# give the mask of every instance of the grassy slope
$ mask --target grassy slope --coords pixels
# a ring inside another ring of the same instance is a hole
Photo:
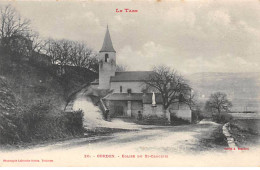
[[[247,147],[247,148],[253,145],[259,145],[260,143],[260,120],[256,120],[250,119],[249,120],[245,119],[240,119],[242,120],[234,120],[230,122],[231,124],[231,131],[230,131],[235,140],[236,144],[240,147]]]
[[[65,78],[57,76],[53,67],[38,63],[31,63],[28,61],[23,61],[18,64],[16,63],[8,64],[5,69],[0,68],[0,90],[6,92],[4,88],[8,88],[8,92],[6,96],[1,95],[0,105],[5,107],[0,109],[0,114],[2,122],[0,120],[0,129],[2,134],[10,130],[10,127],[24,127],[23,131],[20,135],[19,139],[12,140],[19,128],[11,130],[15,134],[7,140],[9,144],[17,144],[17,142],[24,141],[32,143],[36,141],[38,142],[69,137],[78,135],[77,128],[80,129],[78,123],[73,124],[72,118],[75,121],[80,120],[80,117],[65,115],[63,111],[66,103],[66,99],[67,95],[77,88],[83,85],[92,82],[96,75],[90,71],[86,70],[79,72],[76,70],[70,70],[69,74],[67,74]],[[39,114],[39,123],[35,123],[34,127],[30,129],[29,124],[24,118],[27,113],[27,117],[32,118],[32,123],[35,115]],[[11,110],[5,109],[15,104],[15,108]],[[2,124],[6,127],[1,128]],[[18,118],[22,118],[17,122]],[[7,143],[5,141],[1,143]]]

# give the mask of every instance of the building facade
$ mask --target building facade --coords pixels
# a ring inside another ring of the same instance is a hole
[[[116,72],[116,52],[113,46],[108,28],[107,28],[103,44],[98,56],[99,64],[99,79],[91,83],[99,88],[98,89],[110,90],[111,92],[106,96],[102,99],[109,110],[110,117],[130,117],[134,118],[143,117],[148,117],[150,116],[166,118],[170,121],[172,115],[181,117],[186,120],[191,121],[191,110],[188,108],[178,103],[178,107],[170,106],[171,110],[164,110],[162,103],[162,97],[160,93],[155,89],[148,89],[145,80],[154,72],[150,71],[132,71]],[[156,104],[152,104],[152,100],[153,96]]]

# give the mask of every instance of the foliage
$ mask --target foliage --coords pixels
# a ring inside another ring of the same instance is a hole
[[[8,38],[19,35],[27,35],[30,31],[30,20],[21,17],[19,13],[10,5],[8,5],[6,6],[1,8],[0,11],[0,37],[3,39]]]
[[[221,113],[218,115],[214,115],[212,116],[213,120],[214,121],[218,123],[225,123],[229,122],[233,119],[232,115],[231,115],[227,113]]]
[[[230,121],[232,118],[232,116],[226,113],[230,112],[230,107],[231,109],[232,105],[231,101],[229,101],[226,94],[221,92],[217,92],[212,94],[208,100],[205,105],[205,111],[211,114],[211,116],[213,119],[215,121],[219,123],[224,123]]]
[[[45,51],[46,55],[50,56],[52,64],[59,65],[61,69],[65,69],[64,70],[61,74],[66,74],[66,69],[63,68],[66,66],[72,66],[86,68],[95,72],[98,72],[98,63],[96,59],[97,54],[84,43],[82,42],[72,41],[64,39],[60,40],[59,40],[50,39],[46,41]]]
[[[190,124],[190,122],[189,121],[182,118],[175,116],[177,115],[171,114],[171,125],[176,125],[174,126],[179,125]]]
[[[148,116],[138,117],[137,118],[137,122],[138,124],[153,125],[169,125],[168,119],[164,117],[159,117],[155,115],[146,115]]]
[[[0,119],[5,121],[4,122],[0,121],[1,137],[0,144],[14,144],[23,142],[44,141],[53,139],[57,139],[64,138],[72,136],[79,136],[83,135],[83,112],[79,111],[68,113],[61,113],[57,115],[48,113],[49,109],[50,109],[48,104],[37,104],[39,105],[34,105],[25,110],[18,115],[9,116],[9,119]]]
[[[0,143],[8,143],[12,144],[18,141],[19,141],[18,128],[14,123],[12,118],[14,117],[15,112],[17,112],[18,111],[14,93],[12,92],[4,78],[0,77]]]
[[[11,59],[19,62],[20,61],[25,57],[31,57],[34,51],[41,52],[42,46],[43,46],[43,42],[39,37],[38,33],[33,31],[31,28],[31,23],[29,19],[20,16],[19,12],[13,7],[11,5],[7,5],[0,8],[0,46],[7,52],[11,53]]]
[[[204,117],[202,114],[202,113],[200,109],[196,110],[192,110],[192,119],[193,123],[195,123],[201,121]]]
[[[48,46],[48,42],[40,38],[38,34],[31,29],[30,21],[28,19],[21,17],[18,11],[10,5],[0,7],[0,75],[6,78],[0,77],[0,144],[16,144],[20,142],[29,142],[55,139],[81,135],[83,134],[82,119],[82,112],[64,113],[61,109],[65,103],[64,96],[66,96],[74,90],[79,87],[90,82],[96,78],[98,69],[98,64],[95,58],[96,53],[91,50],[86,44],[78,42],[66,40],[54,40],[58,45],[54,46],[56,51],[50,55],[46,50]],[[63,68],[66,74],[60,75],[56,73]],[[57,62],[54,62],[52,58],[54,54],[59,57]],[[9,85],[2,81],[7,78]],[[50,65],[53,63],[58,65]]]
[[[13,120],[13,116],[9,115],[5,115],[0,113],[0,144],[14,144],[20,141],[19,128],[14,122]]]
[[[65,123],[66,130],[67,132],[68,130],[69,134],[74,135],[82,135],[84,130],[83,125],[83,113],[80,109],[79,111],[77,111],[70,113],[65,113],[66,120]]]
[[[74,112],[70,113],[65,113],[56,108],[56,103],[52,102],[52,100],[48,98],[39,98],[33,100],[29,103],[20,102],[17,98],[7,82],[4,78],[0,77],[0,144],[17,144],[23,142],[27,142],[40,141],[63,138],[73,136],[78,136],[83,134],[83,115],[81,111]]]

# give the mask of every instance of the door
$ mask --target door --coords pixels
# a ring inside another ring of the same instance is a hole
[[[116,118],[118,116],[123,116],[124,114],[123,115],[124,111],[123,106],[115,106],[115,114]]]

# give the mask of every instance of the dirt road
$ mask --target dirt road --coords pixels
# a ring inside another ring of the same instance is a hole
[[[138,126],[141,130],[113,133],[106,135],[69,140],[61,142],[51,143],[35,146],[31,148],[22,148],[18,150],[10,151],[0,151],[0,166],[88,166],[162,166],[210,166],[230,166],[257,165],[260,161],[258,157],[259,150],[252,148],[248,151],[236,153],[236,152],[224,150],[227,145],[220,130],[222,125],[207,121],[202,121],[201,123],[193,125],[178,126],[170,127],[148,126]]]

